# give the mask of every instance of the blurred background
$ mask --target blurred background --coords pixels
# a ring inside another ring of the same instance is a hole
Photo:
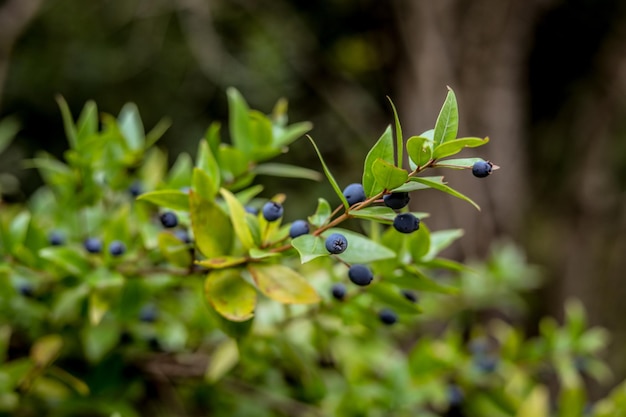
[[[329,0],[323,1],[279,0],[0,0],[0,118],[12,117],[22,126],[17,140],[0,158],[6,200],[24,200],[40,183],[35,170],[23,170],[20,162],[40,148],[60,156],[66,147],[61,119],[54,97],[62,93],[76,116],[86,100],[94,99],[102,111],[116,114],[126,101],[137,103],[147,128],[168,116],[174,123],[161,143],[172,159],[181,151],[193,152],[210,121],[227,119],[225,88],[235,85],[253,107],[269,113],[278,97],[289,99],[291,121],[311,120],[316,125],[312,133],[342,186],[360,179],[364,155],[392,119],[386,95],[395,101],[406,138],[432,128],[449,85],[456,91],[460,110],[461,136],[490,136],[491,142],[479,154],[503,168],[483,181],[465,172],[446,174],[450,184],[476,200],[483,208],[482,213],[441,193],[422,192],[412,200],[418,210],[432,212],[427,224],[433,229],[462,227],[467,235],[447,254],[460,259],[483,258],[492,242],[507,238],[523,246],[531,262],[542,265],[548,284],[532,298],[532,317],[561,314],[564,299],[578,296],[588,308],[591,322],[608,327],[614,335],[608,358],[618,376],[626,376],[626,327],[620,322],[626,314],[626,81],[626,3],[619,0],[391,0]],[[292,219],[310,213],[318,196],[331,195],[329,184],[284,180],[267,183],[269,191],[287,191]],[[283,159],[319,170],[319,165],[307,141],[299,141]],[[537,322],[530,320],[528,327],[532,332]]]

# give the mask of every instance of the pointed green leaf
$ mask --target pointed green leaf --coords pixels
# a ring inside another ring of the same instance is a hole
[[[252,143],[252,148],[256,151],[263,149],[267,149],[271,147],[273,138],[272,125],[270,119],[264,114],[257,110],[249,110],[250,128],[250,140]]]
[[[145,139],[145,149],[150,149],[165,133],[168,130],[172,123],[171,119],[167,118],[163,118],[146,134]]]
[[[112,350],[117,345],[121,332],[118,324],[114,322],[106,322],[96,326],[84,326],[81,336],[85,356],[89,362],[94,363],[100,362],[108,352]]]
[[[411,136],[407,141],[406,148],[407,146],[407,152],[411,161],[415,167],[422,167],[426,165],[432,158],[433,153],[432,146],[433,145],[432,141],[425,137],[421,136]]]
[[[248,204],[252,199],[263,191],[264,187],[259,184],[252,186],[241,191],[235,194],[240,203],[244,205]]]
[[[246,220],[246,212],[244,207],[231,192],[223,188],[219,190],[225,200],[228,207],[230,219],[234,229],[235,233],[246,250],[256,246],[251,232]]]
[[[78,145],[78,142],[76,129],[71,112],[67,103],[63,96],[57,94],[56,99],[62,115],[63,123],[65,131],[71,149],[76,149]]]
[[[431,186],[415,181],[415,177],[410,177],[408,182],[405,184],[392,190],[394,192],[408,192],[426,189],[432,188]],[[420,178],[429,180],[440,184],[444,184],[443,176],[430,176],[428,177],[418,177]]]
[[[439,160],[435,162],[432,166],[437,167],[457,169],[471,169],[476,162],[485,161],[481,158],[460,158],[458,159],[453,159]]]
[[[316,211],[313,215],[309,216],[308,219],[309,223],[315,226],[320,227],[326,223],[329,220],[332,213],[332,210],[329,204],[326,200],[322,198],[318,198],[318,203]]]
[[[195,262],[197,264],[205,267],[209,269],[221,269],[228,268],[245,263],[249,260],[245,257],[223,256],[220,257],[216,257],[204,260],[200,260]]]
[[[229,218],[215,202],[201,198],[199,195],[192,191],[189,196],[191,221],[196,245],[199,250],[205,257],[210,258],[219,257],[230,252],[233,240],[233,230]]]
[[[379,158],[374,161],[371,169],[377,184],[381,186],[386,190],[390,190],[398,187],[404,184],[408,179],[408,173],[403,169],[397,167]]]
[[[209,144],[206,140],[200,140],[198,148],[198,152],[196,160],[196,167],[198,168],[208,175],[212,181],[216,190],[219,189],[220,181],[221,181],[220,174],[220,168],[215,156]]]
[[[395,124],[396,138],[396,165],[398,168],[402,168],[403,160],[403,151],[404,147],[402,131],[401,126],[396,108],[391,98],[387,97],[391,105],[393,112]]]
[[[323,168],[323,170],[334,191],[340,199],[345,209],[347,210],[349,209],[349,205],[341,189],[330,171],[327,166],[316,144],[312,138],[313,137],[307,136],[312,144],[319,158]]]
[[[174,164],[169,171],[166,182],[168,188],[179,189],[190,185],[192,177],[193,163],[192,158],[186,153],[180,153]]]
[[[387,224],[392,224],[397,214],[394,210],[388,207],[384,206],[371,206],[362,209],[356,210],[351,211],[350,214],[352,217],[375,221],[380,223]],[[428,217],[428,213],[420,212],[413,212],[412,214],[421,219]]]
[[[448,92],[445,100],[437,119],[434,131],[434,143],[436,147],[441,144],[455,139],[458,131],[458,109],[455,95],[452,89],[448,87]]]
[[[266,175],[280,177],[291,178],[306,179],[316,181],[321,180],[322,176],[319,172],[309,169],[293,165],[278,163],[264,163],[256,166],[253,170],[253,172],[259,175]]]
[[[239,270],[234,269],[212,270],[207,276],[204,287],[206,299],[217,312],[228,320],[239,322],[246,321],[253,317],[257,299],[257,291],[241,277]]]
[[[291,244],[298,252],[300,255],[302,265],[303,264],[321,256],[328,256],[329,252],[326,250],[324,241],[321,237],[307,234],[292,239]]]
[[[464,232],[462,229],[451,229],[449,230],[441,230],[430,233],[430,241],[429,250],[423,258],[425,260],[431,260],[435,258],[439,253],[448,247],[456,240],[463,236]]]
[[[36,366],[40,368],[46,368],[57,359],[63,345],[63,338],[57,334],[51,334],[39,338],[34,343],[30,351],[30,356]]]
[[[483,139],[479,138],[461,138],[446,142],[439,145],[435,148],[433,154],[433,158],[436,159],[442,158],[456,154],[466,147],[472,148],[481,146],[489,142],[489,137]]]
[[[385,259],[395,258],[395,252],[384,246],[360,234],[345,229],[337,228],[333,228],[326,231],[321,235],[325,238],[332,233],[339,233],[345,236],[348,241],[348,246],[344,253],[337,256],[343,261],[350,264],[355,263],[367,263]]]
[[[136,104],[132,103],[128,103],[123,106],[120,112],[118,119],[118,125],[129,149],[136,151],[144,148],[145,142],[145,130]]]
[[[280,129],[278,134],[275,134],[273,142],[275,148],[280,149],[284,147],[289,145],[297,139],[301,137],[311,130],[313,126],[311,122],[299,122],[288,126],[284,129]]]
[[[320,302],[319,296],[313,287],[308,283],[306,279],[299,274],[294,270],[280,264],[272,265],[262,265],[249,265],[249,270],[259,290],[264,294],[270,298],[285,304],[310,304]]]
[[[158,190],[156,191],[146,192],[137,197],[137,200],[150,202],[161,207],[185,211],[189,210],[189,195],[179,190]]]
[[[203,198],[207,200],[213,200],[217,194],[219,187],[219,183],[216,184],[212,178],[204,171],[196,167],[193,169],[192,180],[192,187],[195,192]]]
[[[480,208],[473,200],[450,187],[444,184],[437,182],[431,180],[424,177],[412,177],[411,180],[441,191],[445,192],[453,196],[463,200],[470,203],[476,208],[480,211]]]
[[[96,103],[90,99],[85,105],[80,115],[76,125],[77,133],[77,139],[79,143],[82,143],[91,136],[97,133],[98,127],[98,116]]]
[[[89,263],[83,254],[79,253],[75,248],[67,246],[48,247],[42,249],[38,252],[40,257],[49,261],[56,265],[71,275],[76,276],[81,276],[91,268]]]
[[[253,150],[253,143],[251,139],[251,126],[249,114],[250,110],[245,100],[238,90],[231,87],[227,89],[229,113],[229,122],[230,134],[233,145],[245,155],[251,155]]]
[[[377,159],[381,159],[390,164],[394,164],[394,159],[393,138],[391,130],[391,126],[387,126],[384,132],[367,154],[364,164],[362,182],[366,196],[371,197],[383,191],[383,185],[377,183],[372,167]]]
[[[239,350],[236,341],[232,339],[226,339],[218,345],[212,353],[210,359],[209,364],[205,373],[205,377],[206,381],[212,384],[217,382],[233,368],[239,361]]]

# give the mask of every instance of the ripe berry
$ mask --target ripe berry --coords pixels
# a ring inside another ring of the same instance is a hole
[[[102,250],[102,242],[99,238],[91,237],[92,238],[87,238],[84,242],[84,248],[90,253],[100,253]]]
[[[401,213],[396,216],[393,223],[394,228],[398,231],[402,233],[411,233],[419,229],[420,220],[417,217],[410,213]]]
[[[137,180],[132,183],[128,189],[128,191],[132,197],[138,197],[143,191],[143,187],[140,181]]]
[[[25,297],[33,297],[34,295],[34,290],[32,285],[28,283],[18,283],[17,288],[18,292]]]
[[[281,204],[273,201],[269,201],[263,206],[262,213],[264,218],[269,222],[275,221],[282,217],[284,210]]]
[[[295,238],[299,236],[304,235],[309,233],[309,226],[307,222],[303,220],[297,220],[292,223],[292,224],[289,231],[289,235],[291,238]]]
[[[410,290],[403,289],[402,291],[401,289],[401,294],[409,301],[413,303],[416,303],[418,299],[416,293]]]
[[[410,195],[406,192],[399,192],[395,193],[384,195],[383,200],[385,205],[393,209],[398,210],[404,207],[408,204],[410,200]]]
[[[113,240],[109,245],[109,253],[113,256],[120,256],[125,253],[126,249],[126,247],[124,243],[118,240]]]
[[[472,168],[472,174],[475,176],[479,178],[483,178],[488,176],[492,171],[492,166],[493,166],[490,162],[486,161],[479,161],[475,163],[474,164]]]
[[[350,206],[355,204],[366,200],[366,196],[363,187],[360,183],[352,183],[343,190],[343,194],[347,201]]]
[[[360,286],[365,286],[371,283],[373,278],[373,274],[371,270],[367,266],[360,264],[355,264],[350,267],[348,272],[348,276],[353,283]]]
[[[386,308],[382,309],[379,313],[379,318],[381,322],[387,325],[391,325],[395,323],[396,323],[398,318],[396,314],[393,310]]]
[[[332,294],[334,298],[340,301],[342,301],[345,297],[347,291],[345,285],[341,283],[337,283],[333,285],[332,290]]]
[[[246,212],[256,216],[259,212],[259,209],[255,207],[251,206],[245,206],[245,210]]]
[[[49,237],[49,241],[50,245],[55,246],[60,246],[64,244],[65,243],[65,239],[64,235],[60,232],[58,231],[54,231],[50,233]]]
[[[141,309],[139,313],[139,319],[144,322],[148,322],[150,323],[155,321],[158,317],[158,310],[156,306],[152,304],[145,304]]]
[[[447,394],[448,398],[449,405],[452,407],[457,407],[461,405],[464,399],[464,395],[463,392],[459,386],[453,384],[448,386]]]
[[[162,222],[163,227],[168,228],[173,228],[177,226],[178,224],[178,219],[175,213],[170,211],[162,213],[160,217],[161,224]]]
[[[174,235],[182,242],[186,244],[192,243],[191,242],[191,238],[186,230],[180,229],[178,229],[174,231]]]
[[[348,241],[344,235],[337,233],[333,233],[326,238],[325,245],[326,249],[332,254],[339,254],[345,251],[348,245]]]

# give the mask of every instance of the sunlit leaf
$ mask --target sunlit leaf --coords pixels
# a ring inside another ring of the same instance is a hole
[[[205,373],[205,377],[206,381],[212,384],[217,382],[233,368],[239,361],[239,350],[236,341],[232,339],[226,339],[217,346],[210,356],[209,364]]]
[[[324,241],[321,237],[308,234],[293,238],[290,244],[297,250],[300,255],[301,261],[303,264],[321,256],[328,256],[329,252],[326,250]]]
[[[189,195],[183,191],[177,190],[158,190],[156,191],[146,192],[137,197],[137,200],[150,202],[161,207],[177,210],[187,211],[190,209],[189,202]]]
[[[225,256],[215,257],[208,259],[196,261],[195,263],[210,269],[220,269],[229,268],[233,266],[242,264],[248,261],[245,257]]]
[[[411,161],[412,161],[415,167],[422,167],[426,165],[433,157],[432,140],[425,137],[419,136],[413,136],[408,139],[406,144],[407,152]]]
[[[251,155],[253,148],[253,143],[251,139],[251,127],[249,114],[250,110],[245,100],[238,90],[231,87],[227,89],[229,113],[229,122],[230,134],[234,147],[247,155]]]
[[[124,138],[129,149],[134,150],[134,151],[143,149],[145,144],[145,130],[136,104],[132,103],[127,103],[122,108],[118,117],[118,122],[119,128]]]
[[[190,192],[189,201],[191,205],[190,210],[191,220],[196,246],[205,257],[209,258],[220,257],[229,252],[233,241],[233,229],[229,218],[216,203],[202,198],[194,192]]]
[[[444,184],[428,179],[425,177],[412,177],[411,180],[416,182],[438,190],[442,191],[467,202],[473,205],[476,209],[480,210],[480,207],[472,200],[468,197],[464,195],[452,188]]]
[[[250,319],[254,314],[257,298],[257,292],[252,286],[242,279],[240,270],[234,269],[223,269],[211,271],[207,276],[204,287],[206,299],[217,312],[229,320],[236,321],[245,321]]]
[[[396,165],[398,168],[402,168],[403,160],[403,151],[404,147],[402,131],[401,126],[396,108],[391,98],[387,97],[389,101],[393,111],[395,125],[396,139]]]
[[[33,345],[30,352],[30,356],[36,365],[41,368],[46,367],[56,360],[63,345],[63,338],[57,334],[50,334],[37,339]]]
[[[248,268],[259,290],[268,297],[282,303],[291,304],[306,304],[317,303],[320,299],[314,288],[308,283],[306,279],[299,274],[294,270],[283,265],[278,264],[266,265],[255,264],[248,267]]]
[[[266,175],[280,177],[290,178],[305,179],[317,181],[321,180],[322,176],[319,172],[309,169],[297,166],[287,164],[275,163],[265,163],[256,166],[253,170],[254,173],[261,175]]]
[[[408,172],[379,158],[374,161],[371,169],[377,184],[381,186],[386,190],[390,190],[399,187],[407,181],[408,177]]]
[[[371,197],[382,191],[383,191],[384,186],[376,182],[376,176],[373,171],[372,168],[377,159],[381,159],[392,165],[394,164],[394,158],[393,139],[391,126],[387,126],[384,132],[368,153],[364,163],[362,183],[366,196]]]
[[[439,160],[434,163],[432,167],[438,167],[458,169],[468,169],[473,167],[476,162],[485,161],[481,158],[461,158],[457,159],[453,159]]]
[[[316,210],[314,214],[308,217],[309,223],[315,226],[320,227],[326,223],[330,218],[332,211],[330,206],[328,202],[323,198],[318,198],[318,204]]]
[[[183,242],[175,236],[167,232],[161,232],[158,237],[158,245],[161,253],[165,258],[169,262],[173,265],[181,267],[187,267],[191,265],[192,259],[189,248],[189,245]]]
[[[433,152],[433,158],[438,159],[457,154],[459,152],[464,148],[468,147],[472,148],[481,146],[489,142],[489,138],[460,138],[458,139],[452,140],[441,144],[436,147]]]
[[[455,139],[458,131],[458,109],[455,95],[452,89],[449,86],[447,95],[436,122],[434,133],[434,143],[436,147],[441,144]]]

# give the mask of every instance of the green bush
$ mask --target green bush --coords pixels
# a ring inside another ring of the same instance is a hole
[[[405,140],[397,116],[365,157],[361,187],[352,185],[347,199],[310,137],[324,173],[270,161],[312,128],[307,121],[288,125],[285,101],[279,101],[270,116],[251,109],[236,89],[228,90],[230,144],[223,142],[220,123],[213,123],[200,141],[195,158],[183,153],[168,170],[166,154],[155,145],[169,125],[163,121],[146,134],[136,106],[128,103],[117,117],[99,113],[93,101],[86,104],[76,123],[63,99],[59,101],[69,145],[62,161],[42,152],[26,164],[38,169],[45,183],[23,206],[3,203],[0,218],[0,412],[17,416],[126,416],[151,415],[272,416],[583,416],[626,416],[626,389],[623,385],[594,406],[587,403],[586,379],[606,381],[611,373],[598,356],[609,338],[603,329],[587,328],[583,307],[575,301],[567,305],[564,325],[544,318],[537,337],[529,338],[517,326],[525,308],[523,293],[539,285],[539,275],[513,244],[498,243],[487,261],[468,265],[440,257],[441,252],[463,235],[461,230],[430,230],[424,221],[429,215],[403,207],[408,197],[433,188],[477,206],[471,199],[446,184],[441,176],[425,175],[433,168],[464,169],[482,178],[497,167],[479,158],[452,158],[465,148],[485,145],[488,138],[457,138],[458,116],[455,95],[450,89],[434,128]],[[311,215],[296,224],[282,220],[290,205],[286,194],[265,195],[257,177],[267,175],[316,180],[326,177],[337,196],[332,203],[321,197]],[[343,236],[339,249],[329,254],[337,234]]]

